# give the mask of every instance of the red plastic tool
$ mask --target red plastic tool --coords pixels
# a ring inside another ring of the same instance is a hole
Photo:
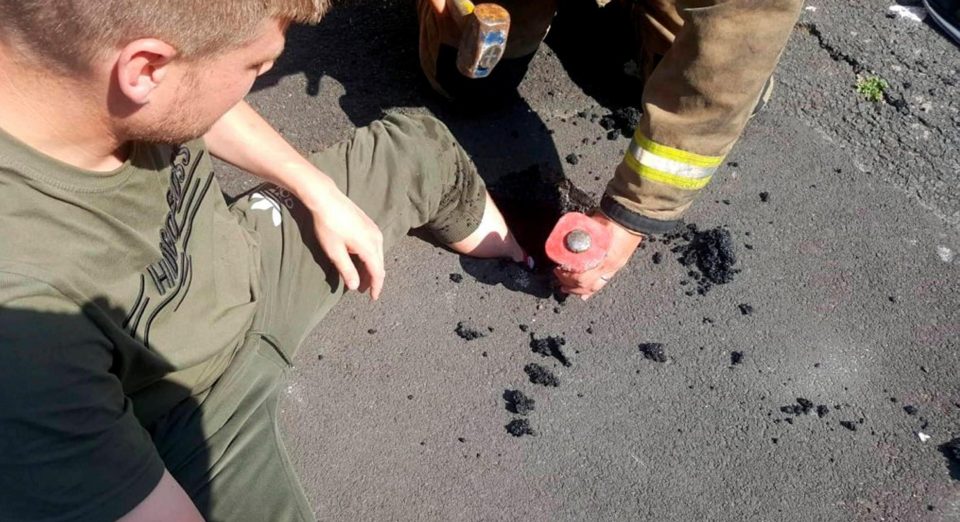
[[[600,224],[588,216],[580,213],[572,212],[564,215],[560,218],[546,241],[545,250],[548,257],[562,269],[570,272],[579,273],[585,272],[599,266],[605,257],[610,244],[610,236],[606,229]]]

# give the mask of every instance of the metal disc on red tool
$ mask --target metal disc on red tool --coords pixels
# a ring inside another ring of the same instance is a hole
[[[610,237],[606,228],[589,216],[579,213],[572,212],[564,215],[560,218],[546,241],[545,252],[550,259],[564,270],[576,273],[585,272],[599,266],[605,257],[610,244]]]

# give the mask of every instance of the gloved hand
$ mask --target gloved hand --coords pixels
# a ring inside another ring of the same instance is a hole
[[[610,234],[611,243],[605,258],[599,267],[582,273],[573,273],[557,268],[554,273],[560,283],[563,292],[580,296],[582,300],[587,300],[595,293],[602,289],[621,268],[626,265],[631,256],[643,240],[643,236],[630,231],[598,212],[590,217],[605,227]]]

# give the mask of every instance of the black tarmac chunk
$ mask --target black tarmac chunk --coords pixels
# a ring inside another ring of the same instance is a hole
[[[506,403],[506,409],[512,413],[522,415],[526,415],[535,409],[535,400],[528,397],[519,390],[511,390],[509,389],[504,391],[503,398]]]
[[[550,387],[556,387],[560,384],[558,377],[555,375],[547,368],[535,363],[529,363],[524,367],[524,371],[528,374],[529,379],[531,383],[538,384]]]
[[[639,345],[640,351],[646,359],[660,363],[666,362],[668,358],[664,350],[664,345],[661,343],[643,343]]]
[[[813,402],[803,397],[797,397],[796,404],[787,405],[780,408],[781,412],[794,415],[808,414],[813,410],[814,406]]]
[[[533,352],[545,357],[555,357],[559,362],[565,366],[570,367],[571,363],[562,350],[562,346],[566,344],[565,338],[558,336],[553,336],[537,339],[531,334],[530,346]]]
[[[515,437],[520,437],[526,435],[535,436],[536,432],[531,427],[527,419],[514,419],[504,426],[508,433]]]
[[[737,261],[732,237],[729,231],[721,227],[700,231],[695,225],[689,224],[685,231],[666,235],[665,240],[669,242],[678,240],[687,241],[675,247],[671,250],[679,255],[678,262],[691,269],[696,269],[700,274],[698,281],[697,293],[703,295],[714,286],[731,282],[739,271],[735,266]]]
[[[474,340],[485,336],[485,334],[474,328],[466,325],[462,321],[457,324],[455,329],[455,333],[461,338],[467,341]]]
[[[637,109],[633,107],[623,107],[615,110],[611,113],[602,117],[599,122],[602,127],[608,131],[608,139],[614,139],[619,135],[626,138],[631,138],[640,121],[642,113]]]
[[[744,355],[742,351],[733,351],[730,355],[730,361],[732,366],[738,365],[742,363]]]
[[[840,421],[840,425],[845,428],[851,431],[856,431],[857,427],[856,423],[852,421],[847,420],[845,421]]]

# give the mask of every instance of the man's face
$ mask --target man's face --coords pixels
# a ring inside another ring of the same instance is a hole
[[[160,143],[180,144],[202,136],[249,92],[256,78],[270,69],[283,50],[285,38],[286,23],[273,19],[263,21],[254,40],[242,47],[226,51],[217,55],[191,60],[179,60],[172,66],[163,89],[158,91],[137,117],[129,119],[123,123],[121,132],[124,139]]]

